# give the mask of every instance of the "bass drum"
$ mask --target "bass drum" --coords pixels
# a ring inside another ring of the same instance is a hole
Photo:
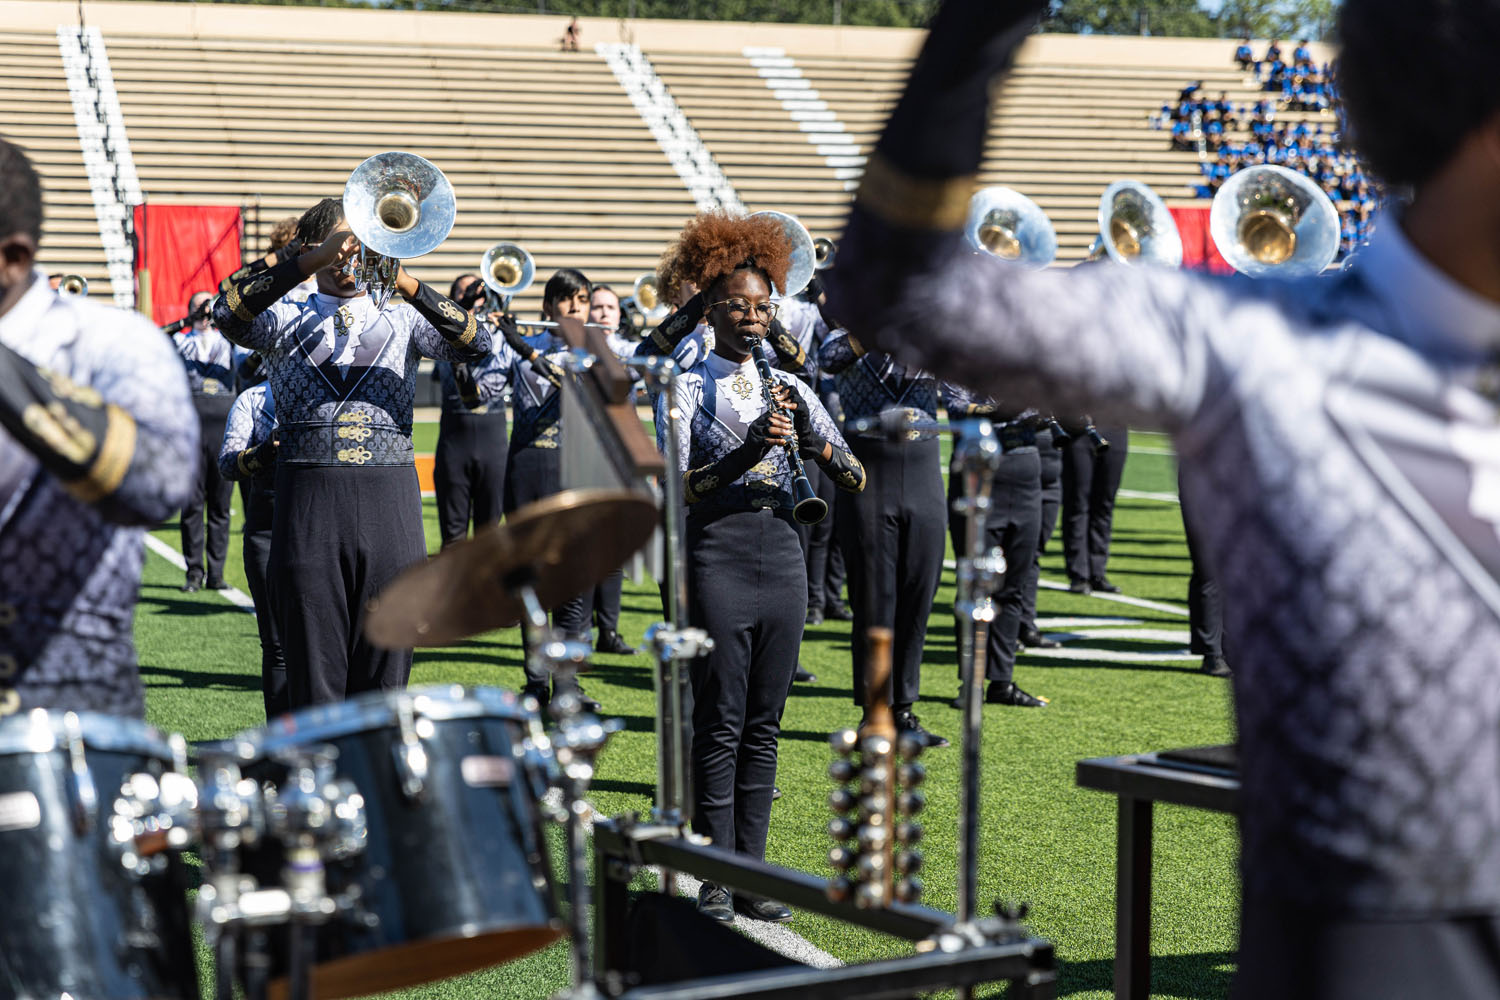
[[[0,882],[7,894],[7,916],[0,924],[0,998],[199,998],[199,990],[182,866],[172,851],[158,857],[139,874],[126,868],[126,849],[111,842],[111,823],[115,802],[128,775],[144,772],[157,777],[174,768],[174,755],[164,735],[140,721],[96,714],[51,713],[41,709],[0,722]]]
[[[543,828],[541,798],[550,783],[553,761],[534,712],[526,711],[516,694],[498,689],[450,686],[365,694],[343,703],[315,707],[281,717],[263,729],[241,735],[252,757],[245,774],[276,785],[286,778],[285,756],[329,745],[336,749],[335,776],[352,782],[364,799],[369,837],[363,853],[327,866],[328,890],[332,896],[351,895],[357,902],[318,930],[311,994],[328,1000],[389,991],[500,964],[543,948],[563,935]],[[265,886],[277,883],[282,862],[280,846],[268,843],[249,852],[245,865]],[[278,977],[287,973],[284,948],[279,943],[272,954]],[[283,977],[273,983],[273,994],[285,993]]]

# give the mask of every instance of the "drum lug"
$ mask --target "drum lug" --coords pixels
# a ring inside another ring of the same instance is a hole
[[[69,788],[72,801],[74,825],[79,834],[85,834],[92,828],[98,805],[97,789],[87,763],[80,722],[76,713],[67,712],[63,720],[65,745],[69,760]]]
[[[402,790],[408,799],[419,800],[424,797],[428,775],[428,755],[417,731],[416,714],[411,699],[403,698],[398,705],[396,714],[400,733],[400,742],[392,748]]]

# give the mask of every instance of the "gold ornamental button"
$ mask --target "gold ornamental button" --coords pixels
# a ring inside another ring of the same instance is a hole
[[[7,680],[15,676],[18,670],[18,661],[14,656],[7,654],[0,654],[0,679]]]
[[[0,688],[0,716],[6,716],[16,713],[21,705],[21,698],[18,692],[11,688]]]
[[[0,628],[7,627],[15,623],[18,616],[18,610],[16,605],[0,602]]]

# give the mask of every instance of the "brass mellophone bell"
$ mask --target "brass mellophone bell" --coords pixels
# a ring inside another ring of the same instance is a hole
[[[517,244],[503,241],[492,245],[482,256],[479,269],[481,278],[488,291],[495,295],[498,307],[503,308],[510,299],[526,289],[533,283],[535,272],[534,260],[528,251]]]
[[[1220,253],[1236,270],[1253,277],[1271,276],[1290,277],[1319,274],[1332,262],[1338,251],[1340,230],[1337,210],[1325,192],[1303,175],[1275,164],[1262,164],[1243,169],[1229,178],[1214,197],[1210,212],[1210,233]]]
[[[835,261],[837,250],[836,244],[831,240],[825,237],[818,237],[813,240],[813,252],[816,270],[825,270],[831,268]]]
[[[1055,259],[1057,252],[1057,240],[1054,227],[1041,208],[1031,199],[1008,187],[996,186],[982,189],[971,197],[964,234],[973,249],[1031,268],[1045,267]]]
[[[57,289],[60,295],[71,297],[88,295],[88,282],[82,275],[70,273],[61,276]]]
[[[669,307],[661,300],[658,276],[655,272],[649,272],[637,278],[634,283],[631,297],[643,320],[642,326],[654,326],[662,321],[669,312]]]
[[[1117,262],[1128,264],[1148,264],[1176,268],[1181,266],[1183,254],[1180,232],[1164,202],[1145,184],[1132,180],[1119,180],[1109,186],[1101,198],[1098,210],[1099,232],[1089,250],[1089,260],[1106,256]]]
[[[360,287],[369,292],[378,309],[384,306],[394,289],[400,261],[425,255],[443,242],[451,230],[456,215],[456,201],[451,184],[434,164],[415,154],[393,151],[374,155],[357,166],[346,183],[343,198],[345,218],[361,245],[356,273]]]

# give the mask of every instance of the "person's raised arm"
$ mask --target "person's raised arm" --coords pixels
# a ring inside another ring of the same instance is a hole
[[[256,387],[241,394],[236,398],[226,422],[226,429],[217,458],[217,464],[222,476],[230,480],[249,479],[274,466],[278,444],[272,432],[272,419],[263,407],[264,388]]]
[[[212,313],[215,326],[233,343],[253,351],[268,352],[274,350],[281,331],[272,307],[285,295],[305,279],[322,268],[341,264],[359,250],[358,240],[345,230],[334,231],[320,246],[307,249],[295,256],[276,254],[278,263],[265,268],[245,267],[222,282],[220,295],[214,300]]]
[[[420,354],[433,359],[461,363],[481,360],[491,351],[492,341],[489,329],[479,323],[473,313],[465,310],[450,299],[413,277],[403,269],[399,271],[396,285],[397,289],[418,314],[419,320],[412,328],[413,340]]]

